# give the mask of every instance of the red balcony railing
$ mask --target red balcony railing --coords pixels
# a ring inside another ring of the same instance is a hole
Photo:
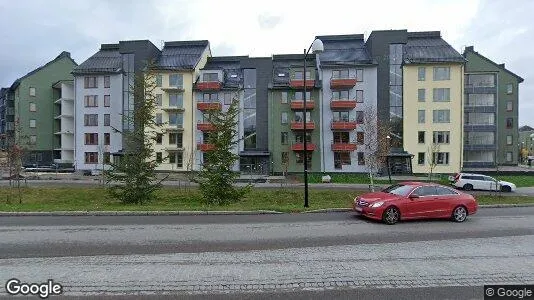
[[[304,130],[304,122],[294,121],[292,121],[291,124],[291,129],[294,130]],[[306,130],[314,130],[315,128],[315,123],[312,121],[308,122],[306,122]]]
[[[332,151],[337,152],[346,152],[355,151],[357,148],[357,144],[353,143],[344,143],[341,142],[337,143],[332,143]]]
[[[202,91],[213,91],[220,90],[222,87],[222,83],[218,81],[208,81],[204,82],[197,82],[196,85],[196,89]]]
[[[346,99],[348,100],[333,100],[330,102],[330,106],[332,110],[336,110],[343,109],[343,110],[348,109],[353,109],[355,108],[357,104],[356,100],[352,100]]]
[[[334,130],[353,130],[357,128],[357,122],[355,121],[344,121],[341,120],[337,121],[332,121],[331,125],[331,129]]]
[[[197,123],[197,130],[204,131],[214,131],[216,129],[214,125],[213,124],[208,122],[204,122],[200,121],[201,122]]]
[[[354,87],[356,85],[357,81],[355,78],[336,78],[330,80],[330,85],[331,89],[346,89]]]
[[[300,89],[300,88],[304,88],[304,84],[306,84],[306,88],[313,88],[315,84],[315,80],[310,79],[304,80],[300,79],[300,80],[295,79],[291,79],[290,82],[290,87]]]
[[[304,144],[302,143],[295,143],[291,145],[291,150],[294,151],[304,151]],[[313,151],[316,149],[316,145],[312,143],[307,143],[307,151]]]
[[[215,145],[213,144],[201,143],[197,143],[197,149],[203,152],[210,151],[211,151],[215,149]]]
[[[220,102],[198,102],[197,105],[197,109],[202,111],[213,110],[221,110],[222,108],[222,106]]]
[[[304,101],[302,100],[292,100],[291,103],[291,109],[294,110],[303,110],[304,108]],[[314,109],[315,105],[314,100],[307,99],[306,102],[306,109]]]

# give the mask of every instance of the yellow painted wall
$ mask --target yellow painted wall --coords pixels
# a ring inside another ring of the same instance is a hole
[[[463,146],[463,95],[464,91],[463,72],[463,65],[459,64],[437,65],[430,64],[420,65],[403,65],[403,145],[405,150],[414,155],[412,163],[414,173],[430,173],[429,149],[432,145],[433,131],[450,131],[450,144],[440,144],[438,152],[449,152],[449,165],[438,165],[434,168],[433,173],[452,173],[459,172],[462,164]],[[433,102],[433,88],[450,88],[450,102]],[[433,109],[450,109],[450,123],[433,123]],[[450,80],[433,81],[433,67],[443,67],[450,66]],[[426,80],[418,81],[418,67],[426,67]],[[422,88],[426,88],[425,102],[418,102],[418,91]],[[425,110],[425,123],[418,124],[418,112],[421,108]],[[418,144],[418,131],[425,131],[425,144]],[[425,165],[418,165],[418,152],[425,152]]]

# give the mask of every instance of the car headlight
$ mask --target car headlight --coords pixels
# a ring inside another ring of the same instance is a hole
[[[376,208],[381,206],[385,203],[382,201],[377,202],[373,203],[369,206],[372,208]]]

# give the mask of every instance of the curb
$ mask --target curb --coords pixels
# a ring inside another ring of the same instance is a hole
[[[187,216],[210,215],[253,215],[276,214],[290,214],[284,212],[268,210],[259,210],[255,211],[65,211],[43,212],[10,212],[0,211],[0,217],[5,216]],[[321,209],[299,212],[304,214],[321,213],[327,213],[350,212],[354,209],[350,208],[328,208],[326,209]],[[524,204],[501,204],[479,205],[479,208],[503,208],[526,207],[534,207],[534,203],[528,203]]]

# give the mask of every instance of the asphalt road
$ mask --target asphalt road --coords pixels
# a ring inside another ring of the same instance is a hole
[[[170,299],[177,294],[186,299],[214,298],[227,299],[326,299],[362,298],[389,299],[478,299],[483,297],[482,285],[487,284],[534,284],[534,207],[482,209],[462,224],[441,220],[403,222],[390,226],[360,218],[348,213],[217,216],[154,216],[0,217],[0,285],[14,277],[26,282],[42,282],[50,278],[64,285],[66,296],[101,296],[126,299],[135,296]],[[6,295],[2,286],[0,295]]]

